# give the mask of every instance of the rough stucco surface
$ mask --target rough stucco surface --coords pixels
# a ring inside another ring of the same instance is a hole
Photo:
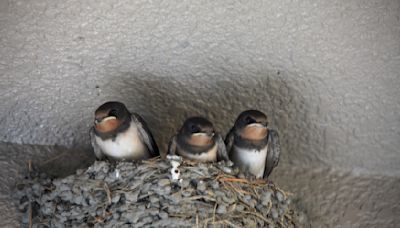
[[[352,222],[363,224],[394,226],[395,215],[383,208],[398,208],[398,202],[381,195],[388,191],[394,196],[399,195],[398,179],[400,175],[400,9],[400,1],[263,1],[259,2],[237,1],[103,1],[3,1],[0,6],[0,141],[22,144],[34,144],[61,145],[88,148],[88,132],[94,109],[107,100],[119,100],[127,104],[128,109],[144,115],[162,149],[166,149],[167,141],[186,117],[199,114],[209,117],[222,133],[226,133],[239,113],[246,108],[256,108],[266,112],[273,127],[280,131],[283,154],[280,171],[284,177],[273,177],[299,191],[321,194],[315,204],[305,203],[317,224],[339,225],[346,226]],[[362,204],[362,210],[354,212],[349,204],[358,198],[363,202],[372,198],[383,202],[374,204]],[[18,159],[29,158],[40,150],[18,149]],[[337,213],[340,208],[346,208],[357,217]],[[344,179],[339,174],[334,174],[335,170],[349,171]],[[326,184],[337,181],[338,186],[326,189]],[[368,184],[378,184],[384,187],[375,189]],[[359,181],[361,185],[352,187],[353,180]],[[325,208],[334,201],[334,209]],[[297,174],[292,170],[308,170]],[[6,156],[1,167],[7,165]],[[311,198],[304,193],[305,201]],[[304,181],[314,177],[310,183]],[[334,171],[324,172],[325,168]]]
[[[300,208],[306,211],[309,217],[311,223],[311,227],[399,227],[400,221],[400,196],[399,192],[400,186],[400,178],[396,177],[387,177],[379,175],[363,175],[347,172],[333,170],[329,168],[317,168],[313,169],[294,167],[285,167],[274,174],[273,179],[286,189],[290,189],[298,198],[298,203]]]

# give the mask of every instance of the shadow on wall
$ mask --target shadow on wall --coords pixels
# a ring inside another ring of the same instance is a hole
[[[99,86],[105,95],[103,100],[118,100],[124,102],[131,111],[141,114],[148,123],[157,141],[162,152],[166,151],[169,139],[178,129],[187,117],[195,115],[201,115],[210,119],[218,130],[225,135],[233,124],[238,114],[247,109],[258,109],[266,113],[269,117],[271,127],[279,131],[283,150],[282,161],[292,164],[303,164],[320,162],[318,153],[324,146],[323,129],[319,129],[314,119],[310,117],[309,113],[315,111],[306,101],[305,96],[310,93],[315,93],[315,91],[306,91],[298,89],[307,87],[307,85],[295,85],[301,80],[291,80],[295,76],[285,72],[274,71],[248,76],[233,75],[229,78],[221,76],[187,77],[163,77],[145,73],[135,73],[127,72],[116,75]],[[314,96],[314,100],[319,98]]]
[[[154,135],[162,153],[166,152],[168,143],[172,135],[176,133],[185,119],[190,116],[199,115],[209,118],[214,124],[217,130],[224,135],[230,130],[238,114],[247,109],[259,109],[268,115],[271,128],[277,129],[280,134],[282,151],[281,163],[302,166],[310,164],[320,163],[321,151],[324,146],[323,129],[319,128],[317,122],[310,113],[317,115],[318,111],[309,102],[308,94],[314,94],[314,100],[318,98],[312,88],[304,90],[308,85],[300,84],[301,80],[296,79],[295,75],[285,71],[270,71],[268,72],[250,72],[249,76],[233,75],[229,77],[214,75],[180,77],[159,76],[147,73],[135,72],[120,73],[101,81],[96,87],[98,99],[98,104],[94,104],[93,107],[100,105],[105,101],[116,100],[124,102],[129,110],[141,114],[147,122]],[[74,129],[87,129],[87,131],[74,132],[77,142],[82,142],[75,145],[70,151],[87,151],[89,162],[94,159],[87,127],[92,124],[81,120]],[[57,163],[62,163],[66,155],[70,156],[70,152],[65,152],[59,159],[55,159],[51,165],[58,167]],[[80,161],[88,165],[88,160]],[[93,116],[85,118],[91,121]],[[68,170],[68,174],[74,171]]]

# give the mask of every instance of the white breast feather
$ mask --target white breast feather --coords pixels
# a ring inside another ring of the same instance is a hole
[[[263,150],[248,149],[237,147],[236,146],[232,149],[234,149],[233,154],[233,161],[234,163],[239,165],[241,169],[247,170],[258,178],[263,178],[266,160],[268,149],[266,146]]]
[[[206,153],[196,154],[187,153],[178,149],[178,154],[180,154],[182,156],[191,160],[203,162],[206,162],[217,161],[217,154],[218,146],[217,144]]]
[[[138,130],[136,124],[132,121],[128,130],[122,133],[118,134],[114,141],[112,139],[102,140],[100,137],[96,136],[96,141],[102,150],[106,155],[115,159],[140,159],[148,157],[147,149],[145,145],[141,141],[138,134]]]

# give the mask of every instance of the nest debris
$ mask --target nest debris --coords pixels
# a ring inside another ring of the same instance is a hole
[[[297,211],[292,202],[292,195],[284,191],[274,184],[263,180],[249,180],[236,177],[237,171],[223,162],[215,164],[211,163],[197,163],[181,162],[177,172],[171,165],[170,161],[158,158],[150,160],[137,162],[125,162],[113,163],[98,161],[85,170],[78,170],[76,174],[60,179],[52,179],[41,173],[30,171],[27,178],[21,183],[17,185],[16,198],[19,210],[24,213],[22,223],[31,227],[80,227],[84,226],[105,227],[215,227],[303,227],[305,219],[304,213]],[[179,173],[179,179],[175,180],[171,170]]]

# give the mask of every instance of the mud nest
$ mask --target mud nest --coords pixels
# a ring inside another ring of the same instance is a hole
[[[130,162],[113,163],[98,161],[85,170],[79,170],[73,175],[60,179],[52,179],[31,170],[26,179],[17,185],[17,190],[14,196],[17,200],[19,209],[23,214],[23,224],[34,227],[141,227],[145,226],[156,227],[180,227],[184,226],[209,227],[213,226],[224,227],[303,227],[304,214],[297,211],[291,202],[292,195],[284,191],[274,184],[263,180],[256,180],[252,181],[235,177],[237,171],[224,163],[212,164],[197,164],[182,162],[174,158],[170,160],[156,159],[134,163]]]

